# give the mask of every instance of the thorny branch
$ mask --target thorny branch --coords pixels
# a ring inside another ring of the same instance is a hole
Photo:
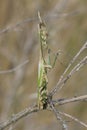
[[[49,100],[49,104],[51,109],[54,113],[57,119],[58,120],[59,120],[62,126],[62,129],[64,130],[68,130],[68,127],[65,120],[63,120],[60,113],[56,110],[55,106],[51,100]]]
[[[56,92],[58,92],[56,91],[62,89],[65,84],[68,80],[75,72],[79,71],[80,68],[87,64],[87,56],[85,57],[73,68],[70,72],[60,83],[60,84],[53,89],[53,93],[52,94]]]
[[[66,104],[72,102],[81,101],[85,101],[87,99],[87,95],[82,95],[84,96],[74,97],[70,99],[61,99],[55,100],[55,101],[51,99],[50,102],[48,102],[51,109],[55,114],[58,120],[60,120],[60,121],[62,125],[64,130],[68,130],[68,128],[65,121],[62,119],[61,115],[64,116],[65,116],[77,122],[81,125],[85,127],[86,128],[87,128],[87,124],[86,124],[78,119],[70,115],[63,112],[61,112],[57,110],[56,111],[55,105],[58,105],[56,104],[61,105]],[[87,41],[80,50],[73,59],[70,63],[69,65],[64,72],[59,81],[56,87],[54,88],[52,92],[51,91],[52,96],[58,91],[56,90],[62,89],[62,88],[71,76],[76,72],[80,70],[83,66],[87,64],[87,56],[86,56],[72,69],[66,77],[64,77],[64,76],[68,70],[77,58],[87,47]],[[21,112],[18,113],[11,116],[9,119],[5,121],[0,123],[0,130],[4,129],[12,124],[16,123],[16,122],[25,117],[28,115],[30,115],[32,113],[37,112],[39,111],[38,107],[34,106],[30,108],[27,108]],[[21,65],[23,65],[27,62],[29,61],[27,61],[23,64]],[[16,68],[12,70],[13,71],[15,71]],[[19,65],[18,69],[20,67]]]
[[[80,96],[67,99],[61,99],[53,100],[53,104],[58,105],[62,105],[74,102],[81,101],[86,101],[87,99],[87,95],[82,95],[84,96]]]
[[[84,96],[75,97],[68,99],[63,99],[53,100],[51,99],[49,103],[51,109],[55,114],[57,118],[61,123],[63,127],[64,130],[68,130],[68,128],[66,123],[67,122],[62,119],[61,115],[64,116],[65,116],[75,121],[80,124],[86,128],[87,128],[87,124],[84,123],[78,119],[66,113],[58,111],[57,109],[56,111],[55,105],[61,105],[73,102],[79,101],[83,101],[87,100],[87,95],[82,95]],[[53,98],[53,95],[57,93],[57,91],[61,90],[65,84],[71,76],[85,65],[87,64],[87,56],[86,56],[72,69],[66,77],[65,76],[66,72],[67,73],[71,66],[76,60],[82,52],[86,49],[87,49],[87,41],[80,50],[75,56],[69,64],[68,66],[60,78],[57,84],[50,93],[50,94]],[[0,123],[0,130],[4,129],[12,124],[16,123],[16,122],[30,114],[40,111],[37,106],[35,106],[27,108],[20,112],[16,114],[13,114],[9,119],[5,121]],[[38,19],[36,18],[30,18],[26,19],[12,26],[8,26],[8,27],[2,30],[0,30],[0,34],[4,33],[16,28],[17,27],[25,23],[30,22]],[[27,63],[28,63],[28,60],[26,61],[22,64],[10,70],[2,71],[0,71],[0,74],[2,74],[16,71],[18,69],[23,66]],[[68,16],[70,16],[70,14],[65,15]]]
[[[59,111],[55,109],[55,108],[54,106],[53,111],[54,111],[57,118],[59,120],[62,122],[63,128],[64,130],[68,130],[68,125],[67,127],[66,121],[64,121],[61,117],[61,115],[67,117],[81,125],[86,128],[87,128],[87,124],[86,124],[77,118],[71,115],[64,112]]]
[[[27,108],[20,112],[16,114],[13,114],[9,119],[5,121],[0,123],[0,130],[4,129],[12,124],[16,123],[18,121],[24,117],[26,117],[26,116],[36,112],[38,111],[38,108],[35,106]]]
[[[62,112],[59,111],[55,109],[55,105],[58,105],[56,104],[61,105],[66,104],[71,102],[80,101],[85,101],[87,99],[87,95],[82,96],[76,97],[69,99],[54,101],[51,100],[49,103],[51,104],[49,104],[51,108],[51,112],[52,110],[55,114],[58,120],[60,120],[61,124],[62,122],[63,128],[64,129],[65,127],[65,130],[69,129],[68,128],[66,122],[62,119],[61,115],[64,116],[68,117],[69,118],[78,123],[86,128],[87,128],[87,124],[86,124],[75,117],[72,116],[66,113]],[[4,129],[20,120],[25,117],[33,113],[40,111],[37,106],[35,106],[27,108],[20,112],[16,114],[13,114],[9,119],[5,121],[0,123],[0,130]],[[48,109],[49,111],[49,108]]]
[[[86,128],[87,128],[87,124],[86,124],[75,117],[74,117],[69,114],[62,112],[58,111],[60,114],[69,118],[78,123]]]
[[[66,77],[64,77],[65,75],[72,65],[83,51],[86,49],[87,49],[87,42],[86,42],[75,56],[71,61],[68,66],[65,70],[63,74],[61,76],[57,84],[50,93],[50,96],[52,96],[58,91],[59,92],[63,87],[69,78],[82,67],[87,64],[87,56],[84,56],[86,57],[82,59],[70,72]]]

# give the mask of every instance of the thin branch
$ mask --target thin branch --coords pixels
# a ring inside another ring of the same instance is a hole
[[[58,91],[61,89],[62,89],[62,88],[66,82],[71,76],[73,74],[77,71],[84,65],[87,64],[83,62],[87,62],[86,59],[87,61],[87,57],[86,57],[79,62],[67,76],[67,77],[64,78],[65,75],[70,68],[71,66],[76,60],[81,53],[86,49],[87,49],[87,42],[86,42],[75,56],[71,61],[67,68],[66,68],[64,72],[61,76],[57,84],[50,93],[51,97],[52,96]]]
[[[21,119],[25,117],[26,117],[26,116],[39,111],[40,110],[36,107],[35,106],[27,108],[20,112],[16,114],[13,114],[9,119],[5,121],[0,123],[0,130],[4,129],[11,125],[15,123]]]
[[[61,81],[59,85],[55,87],[53,92],[56,92],[62,89],[63,88],[65,84],[68,80],[75,72],[79,71],[80,68],[87,64],[87,56],[85,57],[75,66],[65,78]],[[52,94],[53,94],[53,93],[52,92]]]
[[[25,61],[12,69],[7,70],[3,70],[3,72],[1,69],[0,74],[4,74],[14,72],[21,68],[22,67],[30,61],[28,60]]]
[[[56,109],[54,106],[53,102],[50,100],[49,103],[51,109],[54,113],[57,119],[58,120],[59,120],[62,126],[62,129],[64,130],[68,130],[68,127],[65,121],[66,120],[63,120],[60,114]]]
[[[72,116],[66,113],[58,111],[61,115],[65,116],[73,120],[86,128],[87,128],[87,124],[86,124],[75,117]]]
[[[54,100],[53,103],[55,105],[63,105],[69,103],[80,101],[84,101],[87,100],[87,95],[83,95],[83,96],[74,97],[69,99],[62,99]]]
[[[10,110],[10,108],[11,110],[13,105],[15,101],[16,96],[15,98],[15,96],[19,88],[20,86],[21,88],[21,85],[25,76],[26,68],[27,67],[23,67],[19,69],[16,70],[18,71],[15,71],[13,81],[11,81],[12,83],[12,87],[6,91],[6,96],[4,100],[2,112],[1,118],[2,118],[6,119]],[[25,60],[26,59],[30,58],[29,57],[30,50],[31,52],[33,48],[34,50],[34,44],[32,36],[29,36],[29,34],[27,36],[23,50],[20,61],[21,61],[22,64]],[[13,62],[13,63],[15,67],[16,61]],[[32,35],[33,29],[34,29],[33,27],[31,34],[30,35]],[[8,101],[9,99],[9,103]]]
[[[12,25],[10,25],[3,29],[0,29],[0,35],[9,31],[16,28],[17,27],[21,26],[23,24],[37,20],[37,18],[29,18],[25,19],[21,21],[16,23],[17,24],[10,26]]]
[[[79,14],[79,10],[75,10],[69,13],[61,13],[65,11],[64,10],[67,8],[67,4],[69,0],[59,0],[56,4],[52,10],[50,10],[46,16],[46,18],[53,20],[55,20],[55,18],[59,19],[57,18],[63,18],[61,17],[65,18],[63,17],[68,17]]]
[[[10,25],[4,28],[5,29],[0,29],[0,35],[4,33],[6,33],[10,31],[11,30],[15,29],[15,28],[27,23],[34,21],[37,21],[39,19],[36,17],[32,17],[34,18],[27,18],[16,23],[17,24],[11,25]],[[48,15],[44,16],[44,19],[51,19],[65,17],[70,16],[68,17],[75,15],[79,14],[78,13],[78,11],[76,10],[74,11],[73,11],[70,13],[60,13],[60,12],[55,15],[56,14],[50,15],[51,13]]]

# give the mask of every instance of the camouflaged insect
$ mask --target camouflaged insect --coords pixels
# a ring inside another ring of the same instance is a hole
[[[47,35],[48,37],[47,32],[46,25],[45,24],[42,20],[39,13],[38,14],[38,15],[40,22],[38,26],[39,35],[40,45],[40,57],[39,61],[38,74],[38,105],[39,109],[45,109],[47,106],[47,83],[48,85],[47,71],[46,62],[44,58],[44,49],[45,51],[48,47],[47,42]]]
[[[47,70],[53,68],[55,64],[57,57],[58,53],[55,57],[54,62],[52,66],[50,65],[50,61],[49,50],[47,41],[48,37],[46,25],[44,21],[43,22],[40,16],[40,14],[38,11],[38,17],[40,22],[38,26],[39,37],[40,45],[40,56],[39,60],[38,73],[38,105],[39,109],[46,109],[47,107],[48,102],[47,104],[48,95],[47,88],[48,81],[47,74]],[[47,56],[49,62],[47,64],[45,55],[46,51],[48,55]]]

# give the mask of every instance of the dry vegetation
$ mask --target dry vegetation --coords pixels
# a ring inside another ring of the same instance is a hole
[[[16,0],[18,1],[10,0],[1,0],[0,3],[0,122],[4,121],[7,121],[8,118],[14,119],[13,122],[15,122],[14,114],[22,111],[22,114],[27,117],[12,125],[11,124],[10,129],[38,130],[49,129],[51,130],[61,128],[61,124],[59,120],[58,122],[53,114],[58,112],[56,111],[52,112],[47,110],[38,112],[32,108],[30,110],[29,106],[33,106],[37,101],[36,97],[37,87],[37,71],[39,52],[38,36],[37,31],[37,26],[38,22],[37,15],[38,10],[41,12],[42,16],[45,20],[48,28],[49,36],[49,45],[51,49],[55,52],[58,50],[62,50],[62,54],[59,57],[57,63],[55,67],[48,75],[49,79],[49,83],[48,88],[49,92],[55,87],[60,77],[72,59],[84,44],[87,40],[87,0],[79,1],[81,0],[54,0],[52,3],[51,0],[39,0],[35,1],[31,0]],[[71,77],[65,85],[53,98],[55,103],[57,99],[64,99],[81,100],[82,98],[87,99],[83,97],[76,98],[79,96],[87,95],[87,66],[84,66],[76,73]],[[87,124],[87,104],[86,100],[84,102],[80,102],[68,103],[56,107],[59,111],[67,113],[72,115]],[[87,128],[83,126],[76,122],[65,116],[63,116],[66,121],[68,126],[70,130],[77,129],[82,130],[86,130]],[[78,58],[75,63],[67,73],[68,73],[72,70],[73,66],[80,62],[80,60],[84,58],[87,53],[86,48]],[[28,115],[31,110],[37,112],[30,116],[26,116],[26,112]],[[4,72],[4,70],[8,70],[13,68],[12,72]],[[62,104],[63,104],[63,100],[57,100]],[[57,113],[59,114],[64,115],[64,113]],[[20,114],[15,116],[18,116],[20,119]],[[0,123],[1,127],[2,123]],[[29,60],[29,62],[26,61]],[[55,115],[58,116],[60,115]],[[10,127],[6,128],[7,129]]]

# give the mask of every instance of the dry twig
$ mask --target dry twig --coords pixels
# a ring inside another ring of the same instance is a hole
[[[13,114],[9,119],[5,121],[0,123],[0,130],[2,130],[11,125],[15,123],[24,117],[26,117],[26,116],[36,112],[38,111],[38,108],[35,106],[27,108],[20,112],[16,114]]]
[[[53,96],[56,92],[57,94],[57,90],[59,92],[63,87],[69,78],[83,66],[87,64],[87,56],[86,56],[74,67],[66,77],[64,77],[67,72],[70,68],[71,66],[76,60],[82,52],[86,49],[87,49],[87,42],[86,42],[75,56],[71,61],[68,66],[65,70],[63,74],[61,76],[57,84],[50,93],[50,96]]]

